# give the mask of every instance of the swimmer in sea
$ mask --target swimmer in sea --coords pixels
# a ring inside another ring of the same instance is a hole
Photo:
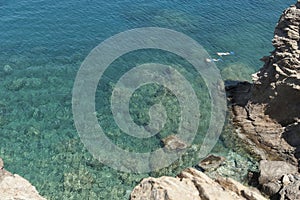
[[[206,58],[206,62],[210,62],[208,63],[213,62],[218,62],[223,60],[221,59],[214,59]]]
[[[220,56],[234,55],[234,52],[217,52],[217,55]]]

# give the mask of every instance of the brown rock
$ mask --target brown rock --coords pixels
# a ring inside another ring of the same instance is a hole
[[[165,148],[169,151],[178,151],[183,150],[187,148],[187,144],[175,135],[171,135],[167,137],[163,139],[162,140],[163,144],[164,143]]]
[[[265,64],[258,74],[258,80],[254,82],[255,87],[252,93],[252,99],[260,102],[264,102],[269,104],[265,111],[272,118],[281,124],[286,125],[295,122],[295,118],[299,117],[300,109],[297,102],[298,102],[300,95],[300,91],[298,87],[300,86],[300,75],[299,66],[300,61],[299,56],[299,39],[300,9],[298,6],[290,6],[281,16],[275,29],[273,43],[275,49],[266,61]],[[293,87],[287,82],[294,83],[294,87]],[[273,97],[270,100],[269,96]]]
[[[198,167],[199,167],[204,170],[206,171],[210,171],[215,169],[219,167],[226,159],[225,158],[221,156],[210,155],[208,156],[201,161],[199,162]]]

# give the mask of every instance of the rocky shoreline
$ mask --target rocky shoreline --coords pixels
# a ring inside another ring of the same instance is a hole
[[[249,152],[260,159],[258,174],[249,171],[249,187],[244,185],[230,178],[224,178],[218,171],[225,159],[219,156],[211,155],[200,162],[197,168],[187,168],[175,177],[145,178],[135,187],[130,196],[131,200],[155,199],[164,200],[190,200],[237,199],[257,200],[272,199],[300,199],[300,175],[299,171],[300,151],[300,53],[300,0],[296,4],[285,10],[279,20],[274,33],[273,45],[275,49],[270,56],[263,57],[264,65],[259,72],[253,75],[253,83],[245,82],[237,82],[227,85],[226,90],[233,124],[236,128],[235,133],[246,145]],[[16,174],[12,174],[4,169],[4,164],[0,157],[0,190],[1,200],[21,199],[26,200],[45,200],[28,181]],[[207,174],[208,169],[216,172],[212,179]],[[165,143],[172,145],[173,138],[168,138]]]
[[[249,184],[253,185],[257,188],[269,199],[300,199],[300,176],[299,172],[300,146],[300,46],[300,0],[298,0],[296,4],[285,10],[279,20],[274,33],[273,45],[275,49],[270,56],[263,57],[264,65],[259,72],[252,75],[253,83],[245,82],[234,82],[234,84],[229,84],[226,88],[233,124],[236,128],[235,133],[243,143],[245,143],[250,153],[261,160],[259,164],[259,174],[249,172]],[[174,200],[189,199],[246,199],[250,200],[259,199],[266,199],[260,192],[250,187],[246,187],[230,178],[214,177],[214,180],[198,170],[190,168],[180,173],[176,178],[171,177],[151,178],[144,179],[133,191],[131,195],[131,200],[154,199],[170,199]],[[209,157],[220,161],[223,159],[216,156]]]
[[[273,41],[273,45],[275,49],[270,55],[262,58],[265,63],[259,72],[253,75],[253,84],[245,82],[239,83],[236,85],[226,87],[229,96],[232,109],[233,122],[238,129],[238,135],[252,147],[255,153],[259,155],[262,159],[271,159],[284,160],[297,165],[300,155],[300,141],[299,137],[300,123],[300,107],[299,103],[300,95],[300,46],[299,42],[300,8],[300,1],[284,11],[275,29]]]

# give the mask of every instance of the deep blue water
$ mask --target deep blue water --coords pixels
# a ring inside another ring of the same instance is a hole
[[[0,18],[1,30],[0,34],[1,50],[1,61],[4,62],[13,55],[26,55],[45,56],[51,60],[57,56],[71,59],[79,54],[83,57],[93,48],[102,41],[115,34],[125,30],[139,27],[154,26],[169,28],[182,32],[195,39],[210,52],[231,50],[237,52],[236,62],[242,62],[256,69],[262,65],[258,60],[262,55],[266,55],[272,49],[270,41],[272,37],[274,27],[282,10],[295,1],[266,0],[262,1],[240,1],[236,0],[224,1],[114,1],[107,2],[93,0],[89,1],[11,1],[1,1],[0,8]]]
[[[226,1],[206,0],[201,1],[191,0],[148,1],[138,0],[111,1],[93,0],[84,1],[74,0],[57,1],[35,0],[0,0],[0,155],[6,163],[6,168],[27,178],[36,186],[40,193],[49,199],[108,199],[126,199],[133,186],[138,183],[141,178],[148,175],[136,175],[117,172],[99,163],[91,157],[80,141],[72,120],[71,103],[73,82],[80,65],[89,52],[101,42],[113,35],[129,29],[152,26],[172,29],[184,33],[197,41],[210,53],[212,57],[216,57],[215,52],[222,51],[234,51],[236,55],[228,57],[216,65],[221,71],[224,79],[234,79],[249,80],[250,74],[259,69],[262,65],[260,58],[273,50],[271,42],[275,25],[283,9],[296,2],[291,0],[230,0]],[[166,169],[150,175],[167,175],[178,172],[183,166],[179,164],[170,169]],[[224,155],[228,149],[220,144],[215,151]],[[13,69],[11,73],[5,73],[2,68],[7,64]],[[115,143],[122,142],[121,137],[117,135]],[[188,167],[197,161],[187,162]],[[145,147],[137,145],[134,149],[140,149]],[[152,142],[146,145],[160,145]],[[132,145],[130,141],[122,145]],[[206,127],[204,119],[202,128]],[[135,61],[133,57],[130,61]]]

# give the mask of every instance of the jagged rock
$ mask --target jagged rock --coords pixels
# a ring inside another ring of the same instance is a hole
[[[131,200],[144,200],[148,199],[171,200],[239,200],[265,200],[265,198],[257,191],[244,186],[241,184],[229,178],[219,178],[216,182],[203,173],[197,170],[192,168],[188,168],[182,172],[175,178],[166,176],[158,178],[152,178],[152,177],[144,179],[142,181],[139,185],[135,187],[131,194]]]
[[[0,199],[3,200],[32,200],[46,200],[45,198],[41,197],[35,187],[30,184],[27,180],[16,174],[12,174],[4,169],[3,167],[4,165],[2,160],[0,157]]]
[[[299,105],[300,93],[300,7],[300,1],[284,11],[278,22],[274,32],[273,45],[275,49],[270,56],[266,56],[261,59],[265,64],[258,72],[253,75],[253,83],[249,88],[249,92],[240,92],[245,86],[245,84],[238,84],[233,87],[227,88],[228,96],[232,104],[233,121],[241,130],[239,136],[248,144],[252,147],[253,152],[258,153],[262,159],[279,160],[286,160],[291,163],[296,165],[300,156],[299,124],[300,114],[300,107]]]
[[[264,160],[260,162],[260,173],[259,182],[262,186],[262,190],[265,194],[270,196],[273,199],[300,199],[300,178],[297,167],[282,161],[266,161]]]
[[[162,177],[157,179],[153,178],[149,178],[143,179],[143,180],[138,186],[134,188],[133,192],[131,194],[131,200],[154,199],[164,200],[170,199],[174,200],[179,199],[187,199],[202,200],[200,199],[198,190],[195,187],[193,183],[189,180],[181,180],[171,177]]]
[[[280,199],[289,199],[293,200],[300,199],[300,181],[296,181],[291,184],[285,185],[281,190],[279,193],[280,195]]]
[[[300,199],[300,181],[299,174],[293,174],[295,175],[287,174],[289,175],[285,175],[280,179],[276,180],[272,180],[271,182],[266,183],[262,186],[262,190],[263,192],[271,197],[271,199],[278,200],[290,199],[293,200]]]
[[[0,169],[1,171],[4,167],[4,164],[2,159],[0,157]]]
[[[297,167],[283,161],[271,161],[262,160],[260,163],[259,167],[260,171],[259,183],[262,185],[266,183],[280,179],[282,177],[287,174],[296,174],[298,171]]]
[[[187,148],[187,144],[175,135],[171,135],[163,139],[162,140],[163,144],[164,142],[164,147],[169,151],[176,151],[183,150]]]
[[[214,170],[220,166],[225,160],[225,158],[221,156],[210,155],[208,156],[201,161],[199,162],[198,167],[204,170],[205,171],[209,171]]]
[[[284,185],[288,185],[290,182],[290,180],[288,176],[286,175],[285,174],[282,178],[282,184]]]
[[[281,16],[274,31],[274,37],[272,42],[275,49],[270,56],[266,56],[261,59],[265,64],[257,73],[253,74],[253,84],[240,83],[227,89],[229,99],[232,106],[232,111],[233,121],[237,128],[237,136],[247,144],[252,152],[258,155],[261,159],[276,160],[283,160],[281,161],[261,161],[260,166],[260,174],[259,181],[262,191],[273,199],[300,199],[300,180],[298,172],[298,163],[300,160],[300,108],[299,104],[300,92],[300,0],[298,0],[296,4],[285,10]],[[247,85],[250,90],[247,92],[241,92]]]
[[[263,200],[265,199],[260,193],[257,189],[247,187],[236,181],[230,178],[226,178],[220,177],[215,181],[217,182],[224,188],[227,190],[233,191],[234,192],[240,196],[244,197],[245,199],[254,200]]]

